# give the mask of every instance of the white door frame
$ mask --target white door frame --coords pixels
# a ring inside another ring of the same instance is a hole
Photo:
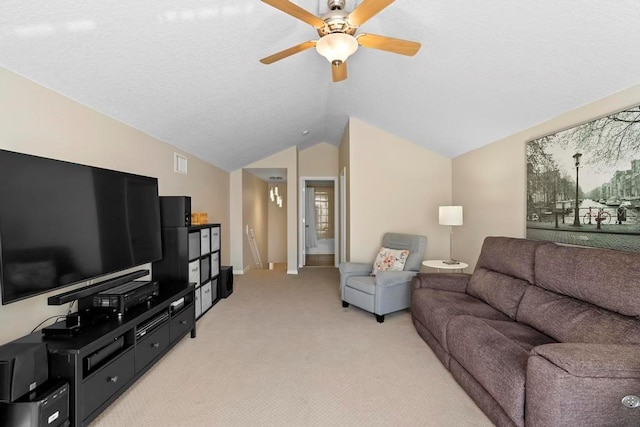
[[[346,195],[346,167],[344,167],[340,174],[340,204],[339,208],[340,214],[340,239],[339,237],[340,245],[340,262],[346,262]]]
[[[339,221],[339,196],[338,181],[337,177],[300,177],[299,186],[299,224],[299,244],[298,267],[303,268],[306,261],[305,207],[306,205],[306,181],[332,181],[334,189],[334,222],[335,226],[334,245],[334,261],[335,267],[339,267],[339,246],[342,227]]]

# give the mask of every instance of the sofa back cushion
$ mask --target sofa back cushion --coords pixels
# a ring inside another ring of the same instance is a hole
[[[485,238],[477,265],[467,287],[467,293],[483,301],[512,318],[515,319],[518,306],[526,288],[529,284],[534,283],[534,256],[536,248],[545,242],[505,237],[489,237]]]
[[[634,317],[624,316],[580,300],[546,290],[536,286],[528,286],[518,308],[516,321],[529,325],[560,342],[578,343],[621,344],[631,344],[640,345],[640,321]]]
[[[535,282],[534,269],[534,260],[535,252],[538,247],[546,242],[516,238],[490,236],[485,238],[478,261],[476,268],[483,268],[524,280],[531,284]]]
[[[467,289],[467,293],[472,296],[481,300],[510,317],[515,320],[518,307],[525,290],[529,286],[526,281],[504,274],[483,268],[476,268],[470,280]]]
[[[422,263],[427,243],[427,236],[397,233],[386,233],[383,237],[382,246],[388,248],[400,250],[408,250],[409,253],[404,265],[404,271],[419,271]]]
[[[537,285],[547,290],[572,297],[624,315],[640,318],[640,253],[611,250],[561,246],[553,243],[547,243],[537,247],[535,261],[535,276]]]

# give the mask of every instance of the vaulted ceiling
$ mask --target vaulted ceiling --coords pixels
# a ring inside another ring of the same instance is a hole
[[[312,49],[265,66],[258,59],[319,36],[311,26],[257,0],[139,0],[135,1],[7,0],[0,2],[0,65],[55,91],[195,155],[229,172],[293,145],[305,148],[321,141],[338,145],[350,115],[451,158],[633,85],[640,83],[640,56],[636,51],[640,33],[640,0],[555,0],[397,0],[362,26],[359,31],[422,42],[422,48],[414,58],[361,47],[348,61],[348,80],[333,84],[329,63]],[[317,16],[327,11],[326,0],[296,0],[292,1]],[[347,0],[347,10],[352,10],[362,0]]]

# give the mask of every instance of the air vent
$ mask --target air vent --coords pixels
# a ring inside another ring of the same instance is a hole
[[[269,179],[272,180],[281,180],[284,179],[280,176],[270,176]]]
[[[174,153],[174,172],[182,174],[187,175],[187,158],[177,153]]]

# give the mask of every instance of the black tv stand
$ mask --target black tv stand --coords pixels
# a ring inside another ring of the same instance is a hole
[[[50,379],[69,382],[70,398],[69,418],[72,426],[85,426],[98,416],[101,412],[159,360],[190,331],[192,339],[196,336],[195,321],[194,284],[185,282],[160,282],[160,294],[147,304],[138,305],[120,316],[111,316],[82,323],[73,335],[60,335],[48,336],[39,331],[21,338],[15,342],[45,342],[48,346]]]

